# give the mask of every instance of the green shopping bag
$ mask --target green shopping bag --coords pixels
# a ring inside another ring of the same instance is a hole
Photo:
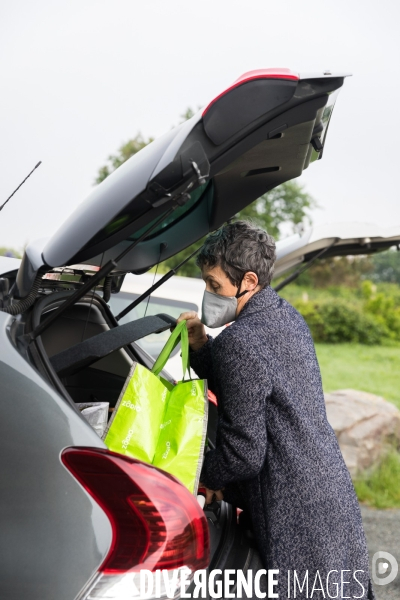
[[[133,457],[154,465],[176,476],[192,493],[196,493],[203,459],[208,413],[207,384],[206,380],[184,380],[186,373],[189,369],[189,348],[186,321],[178,324],[165,345],[151,371],[137,363],[133,364],[103,437],[105,443],[110,450]],[[159,375],[180,338],[181,338],[183,379],[175,385],[170,384]]]

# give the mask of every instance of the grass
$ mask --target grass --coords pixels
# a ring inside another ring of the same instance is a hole
[[[381,460],[379,464],[372,469],[364,472],[360,477],[353,480],[354,487],[359,501],[379,509],[394,508],[400,508],[400,453],[393,449]]]
[[[350,388],[369,392],[383,397],[400,409],[400,346],[369,346],[357,344],[315,344],[316,350],[321,370],[324,389],[325,393],[340,389]]]

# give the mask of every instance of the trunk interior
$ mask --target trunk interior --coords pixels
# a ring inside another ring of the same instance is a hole
[[[132,348],[121,348],[88,367],[79,370],[75,373],[60,378],[67,392],[75,403],[100,401],[109,403],[111,409],[115,406],[130,368],[134,360],[140,360],[138,356],[135,356]],[[49,328],[42,333],[41,340],[44,352],[50,359],[57,354],[90,338],[110,329],[114,326],[103,302],[97,297],[91,303],[83,302],[79,303],[55,320]]]
[[[132,363],[136,361],[151,369],[154,359],[135,343],[120,348],[88,366],[80,369],[73,373],[59,378],[67,397],[75,403],[96,402],[109,402],[110,414],[116,404]],[[224,501],[213,503],[204,508],[208,522],[210,535],[211,555],[210,569],[230,569],[246,571],[250,568],[254,573],[263,567],[260,557],[255,545],[251,524],[247,520],[246,515]],[[53,378],[57,376],[51,368],[51,359],[58,354],[102,333],[119,327],[104,300],[98,294],[89,297],[85,297],[54,321],[36,341],[36,348],[42,360],[52,372]],[[32,324],[34,328],[62,303],[70,292],[60,292],[42,297],[34,306],[32,314]],[[217,420],[217,407],[210,401],[207,434],[210,447],[214,446]]]

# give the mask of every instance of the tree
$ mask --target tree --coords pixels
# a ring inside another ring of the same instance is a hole
[[[142,149],[151,142],[152,142],[154,138],[149,137],[146,141],[139,132],[135,137],[122,144],[115,155],[109,155],[107,164],[101,167],[95,180],[96,185],[100,183],[104,180],[115,170],[131,157]]]
[[[278,240],[280,233],[281,226],[285,223],[290,224],[294,233],[299,230],[301,231],[304,225],[310,225],[312,221],[307,211],[318,206],[315,200],[306,192],[300,184],[293,180],[284,183],[261,196],[260,198],[246,207],[236,215],[236,218],[243,219],[248,219],[265,229]]]
[[[302,286],[316,288],[325,288],[343,286],[350,288],[359,288],[362,282],[366,277],[371,278],[370,274],[373,270],[373,265],[369,256],[337,256],[339,257],[322,258],[317,261],[310,269],[305,272],[293,283]]]
[[[21,258],[21,253],[17,250],[13,248],[7,247],[0,247],[0,256],[2,256],[14,258]]]
[[[377,283],[383,282],[387,282],[400,284],[400,253],[391,249],[381,253],[374,254],[371,258],[374,270],[370,278]]]
[[[234,216],[235,219],[248,219],[265,229],[278,240],[280,234],[280,230],[283,224],[289,224],[294,232],[302,229],[305,224],[311,224],[311,219],[308,213],[309,210],[318,206],[316,202],[303,188],[297,181],[289,181],[266,193]],[[95,182],[99,183],[102,181],[129,158],[153,140],[153,138],[145,140],[139,132],[135,137],[121,146],[115,155],[109,155],[107,164],[100,168]],[[203,243],[204,238],[159,265],[159,272],[165,272],[176,266]],[[200,276],[193,259],[180,268],[179,274],[189,276]],[[190,118],[196,113],[189,107],[181,116],[181,123]]]
[[[188,107],[184,113],[180,115],[180,119],[181,119],[180,123],[182,123],[191,118],[195,115],[195,111],[190,107]]]
[[[365,279],[371,280],[375,283],[389,283],[400,284],[400,253],[390,248],[389,250],[370,255],[350,256],[335,257],[319,260],[308,270],[297,279],[294,283],[302,286],[316,288],[322,288],[342,286],[350,288],[359,288]]]

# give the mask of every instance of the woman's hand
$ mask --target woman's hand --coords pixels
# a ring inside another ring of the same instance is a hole
[[[186,320],[190,348],[195,351],[201,348],[208,340],[205,330],[204,326],[201,322],[199,318],[197,313],[193,311],[188,311],[181,314],[177,320],[177,324],[183,320]]]
[[[210,504],[215,500],[219,501],[224,499],[223,498],[223,494],[222,490],[212,490],[203,485],[200,481],[199,486],[199,488],[204,488],[206,492],[206,498],[205,503],[206,505]]]

